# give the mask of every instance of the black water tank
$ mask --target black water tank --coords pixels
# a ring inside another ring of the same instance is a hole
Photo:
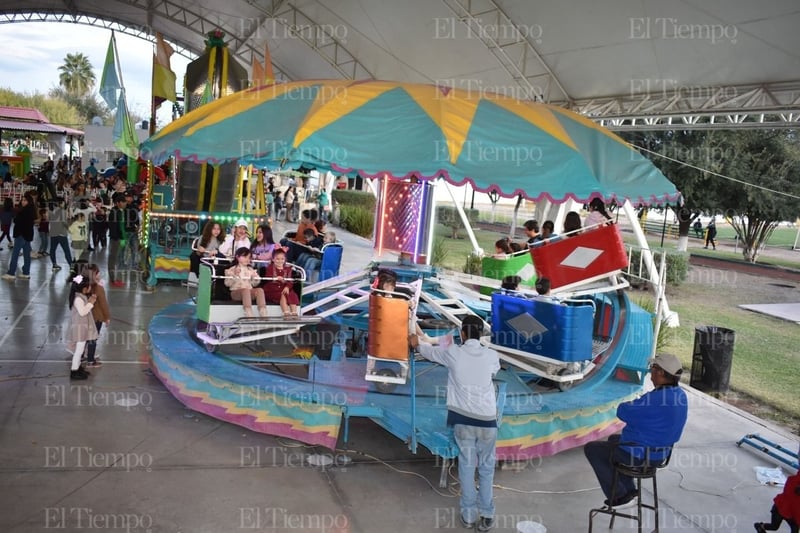
[[[695,388],[706,391],[723,393],[728,391],[731,371],[735,338],[735,330],[714,326],[697,326],[695,330],[695,335],[690,385]]]

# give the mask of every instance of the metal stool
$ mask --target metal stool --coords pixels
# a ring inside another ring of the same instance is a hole
[[[616,510],[609,505],[605,507],[590,510],[590,516],[589,533],[592,531],[594,517],[598,514],[607,514],[611,516],[609,529],[613,529],[614,522],[617,516],[637,521],[638,532],[642,533],[642,508],[654,510],[655,524],[654,532],[659,533],[659,507],[657,487],[657,471],[667,466],[671,457],[672,447],[657,447],[653,448],[645,447],[645,464],[637,466],[614,462],[614,474],[612,494],[609,502],[613,502],[616,498],[616,489],[620,475],[624,475],[636,480],[636,515],[626,513],[621,510]],[[647,504],[642,501],[642,479],[652,479],[653,493],[653,504]],[[650,459],[654,455],[662,458],[654,460]]]

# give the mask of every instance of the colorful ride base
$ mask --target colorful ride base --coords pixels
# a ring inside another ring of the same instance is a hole
[[[168,307],[154,317],[148,328],[152,341],[151,368],[175,397],[193,410],[261,432],[335,449],[341,435],[346,443],[351,417],[367,417],[409,445],[413,453],[420,444],[436,455],[451,459],[458,452],[446,423],[445,395],[448,370],[430,362],[408,359],[408,379],[386,394],[379,384],[365,379],[369,357],[354,350],[368,328],[368,299],[372,274],[366,270],[360,278],[350,274],[304,288],[304,294],[313,301],[303,308],[321,322],[304,326],[307,330],[328,335],[327,346],[309,358],[245,356],[245,350],[224,354],[209,353],[196,336],[210,326],[197,319],[198,308],[211,302],[182,302]],[[613,433],[621,426],[615,415],[617,404],[640,392],[652,347],[652,315],[630,302],[624,292],[617,290],[587,297],[582,304],[594,307],[592,352],[585,355],[590,369],[563,392],[550,380],[513,364],[523,354],[504,357],[503,369],[495,376],[499,387],[498,403],[502,416],[498,434],[497,457],[508,461],[551,455]],[[452,297],[441,289],[440,274],[430,268],[393,266],[403,281],[423,280],[418,315],[442,321],[453,309]],[[297,331],[304,324],[286,324],[274,319],[264,319],[265,336],[273,336],[275,328]],[[530,365],[541,369],[542,357],[531,354]]]

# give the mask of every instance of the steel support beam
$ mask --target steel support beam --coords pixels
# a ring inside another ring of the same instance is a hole
[[[534,46],[534,41],[540,37],[538,26],[522,26],[515,23],[494,0],[441,0],[450,9],[467,28],[468,34],[481,40],[523,92],[516,95],[519,99],[539,101],[548,103],[554,100],[571,101],[568,93]]]

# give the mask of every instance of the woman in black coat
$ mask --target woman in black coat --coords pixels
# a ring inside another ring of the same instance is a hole
[[[25,193],[21,200],[19,208],[14,218],[14,226],[13,231],[14,243],[10,263],[7,273],[1,277],[7,280],[14,280],[20,251],[23,255],[23,263],[22,272],[19,276],[20,279],[30,279],[31,254],[31,246],[34,236],[34,229],[37,212],[34,197],[29,193]]]

